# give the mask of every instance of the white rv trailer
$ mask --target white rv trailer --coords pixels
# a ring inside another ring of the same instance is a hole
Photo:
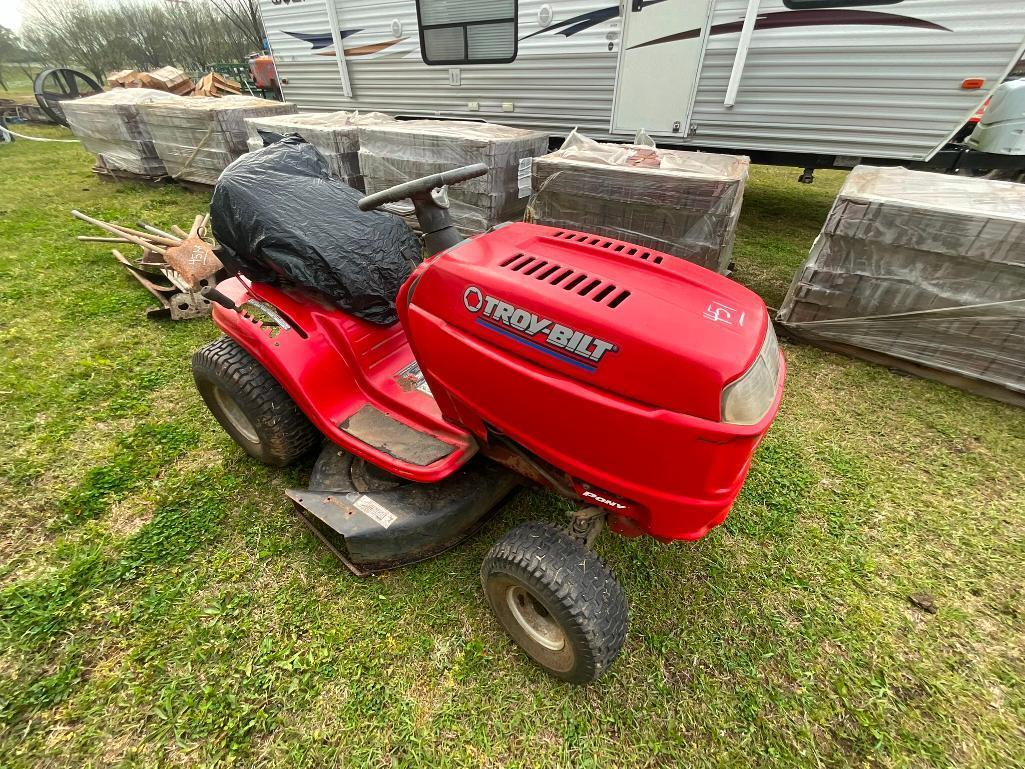
[[[1025,54],[1025,0],[548,0],[259,0],[284,99],[307,111],[378,110],[401,116],[483,120],[545,130],[558,137],[575,127],[597,139],[628,140],[641,128],[662,145],[744,152],[757,161],[843,168],[864,162],[1022,168],[1025,158],[975,153],[971,163],[948,143]]]

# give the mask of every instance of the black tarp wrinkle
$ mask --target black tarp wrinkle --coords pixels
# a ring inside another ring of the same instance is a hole
[[[317,150],[295,134],[242,157],[227,167],[218,180],[211,204],[211,224],[226,267],[255,281],[304,287],[325,294],[337,307],[364,320],[385,326],[397,322],[395,299],[400,287],[422,258],[418,238],[400,218],[380,211],[362,212],[356,206],[363,193],[329,176],[327,163]]]

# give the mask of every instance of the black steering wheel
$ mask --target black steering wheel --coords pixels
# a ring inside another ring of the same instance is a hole
[[[478,163],[409,181],[364,197],[358,201],[358,208],[363,211],[374,210],[385,204],[397,202],[409,198],[415,199],[419,196],[428,195],[433,189],[455,184],[486,175],[489,169],[486,165]]]

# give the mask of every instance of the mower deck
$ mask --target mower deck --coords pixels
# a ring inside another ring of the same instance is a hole
[[[319,457],[312,473],[309,489],[285,491],[295,503],[301,521],[357,576],[407,565],[431,558],[457,545],[475,532],[519,482],[519,476],[494,463],[476,459],[442,481],[432,484],[413,483],[389,474],[328,443]]]

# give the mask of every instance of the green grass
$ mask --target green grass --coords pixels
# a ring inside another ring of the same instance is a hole
[[[422,565],[372,578],[354,579],[299,527],[281,490],[304,481],[308,467],[272,471],[250,461],[210,419],[190,382],[189,355],[217,333],[206,321],[161,324],[144,319],[151,298],[102,249],[72,239],[88,229],[68,216],[73,207],[107,218],[185,224],[208,204],[204,196],[172,187],[113,186],[90,175],[90,158],[76,145],[21,142],[0,146],[0,693],[0,767],[52,767],[240,764],[283,767],[369,766],[1022,767],[1025,753],[1025,620],[1022,604],[1025,575],[1025,414],[1013,408],[808,347],[786,345],[790,376],[782,414],[759,451],[746,487],[727,523],[699,543],[669,545],[604,536],[597,549],[621,578],[632,603],[632,630],[619,662],[598,685],[577,689],[545,677],[508,642],[484,607],[477,572],[482,555],[502,530],[531,517],[557,518],[564,504],[540,491],[522,492],[465,547]],[[753,169],[736,249],[737,277],[776,305],[820,226],[843,175],[823,172],[813,187],[799,186],[794,169]],[[923,590],[936,596],[935,616],[912,607],[907,596]]]
[[[34,103],[32,78],[20,66],[0,65],[7,89],[0,87],[0,99],[6,98],[21,101],[26,99]],[[29,66],[29,71],[34,76],[41,68]]]

